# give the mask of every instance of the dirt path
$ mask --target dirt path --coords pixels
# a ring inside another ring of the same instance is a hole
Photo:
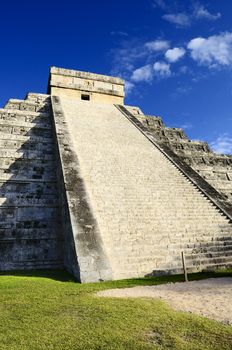
[[[169,305],[178,310],[190,312],[232,325],[232,278],[214,278],[205,280],[182,283],[172,283],[155,286],[140,286],[131,288],[106,290],[98,293],[99,296],[109,297],[126,298],[130,297],[135,298],[147,297],[152,298],[159,298],[163,299],[169,303]]]

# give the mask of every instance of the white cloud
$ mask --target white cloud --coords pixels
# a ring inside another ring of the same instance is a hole
[[[222,154],[232,154],[232,137],[229,137],[228,134],[224,134],[222,135],[221,135],[214,141],[210,143],[210,147],[217,153]]]
[[[172,23],[177,25],[178,26],[185,27],[190,25],[191,21],[190,16],[184,13],[178,13],[176,14],[167,14],[163,15],[163,19],[164,19]]]
[[[126,80],[125,83],[125,94],[126,96],[130,95],[135,86],[132,82]]]
[[[123,36],[127,37],[128,35],[129,34],[123,31],[112,31],[109,33],[113,36]]]
[[[112,66],[111,74],[116,76],[123,77],[128,79],[129,75],[131,75],[131,71],[132,73],[135,68],[135,65],[138,65],[141,60],[146,60],[146,58],[148,54],[148,50],[144,50],[144,44],[138,43],[137,40],[123,40],[120,47],[115,49],[111,50],[112,62]]]
[[[150,64],[139,68],[135,70],[134,71],[130,79],[134,82],[140,82],[144,81],[145,82],[151,82],[155,76],[159,78],[166,78],[170,76],[171,74],[170,65],[165,62],[161,61],[156,61],[153,66],[151,65]]]
[[[149,49],[151,51],[160,51],[167,50],[169,47],[169,41],[163,40],[156,40],[154,41],[153,41],[145,43],[145,47]]]
[[[193,125],[191,123],[187,122],[183,124],[180,126],[181,129],[188,130],[193,128]]]
[[[195,38],[190,41],[187,46],[190,51],[191,49],[191,57],[199,63],[203,65],[215,66],[216,65],[230,65],[232,62],[232,33],[227,32],[219,35],[211,36],[206,39],[201,37]]]
[[[153,73],[152,66],[150,65],[146,65],[144,66],[139,68],[133,71],[133,73],[131,77],[131,81],[132,80],[136,82],[146,81],[147,82],[151,81],[153,77]]]
[[[218,12],[217,14],[211,14],[204,6],[200,5],[201,6],[197,6],[194,13],[195,18],[200,19],[216,20],[220,18],[221,17],[221,13]]]
[[[186,51],[185,50],[185,49],[181,47],[182,48],[175,47],[175,48],[167,50],[165,54],[165,58],[170,62],[175,62],[177,61],[184,56]]]
[[[190,71],[188,67],[186,66],[182,66],[182,68],[181,66],[179,70],[180,72],[181,73],[185,74]]]
[[[196,3],[193,10],[191,12],[190,10],[186,13],[187,12],[182,12],[172,13],[171,10],[176,6],[168,6],[162,1],[157,0],[154,7],[159,7],[168,13],[164,14],[162,18],[180,27],[185,27],[190,26],[193,21],[200,20],[209,20],[213,21],[218,19],[222,17],[220,12],[213,14],[207,9],[202,5]],[[171,1],[169,4],[171,5]]]
[[[136,67],[151,63],[154,59],[154,55],[161,53],[169,48],[169,42],[165,40],[161,40],[159,39],[147,42],[142,42],[135,39],[129,40],[131,39],[125,40],[123,39],[119,47],[111,50],[112,61],[112,65],[111,74],[117,76],[123,77],[128,80]],[[122,32],[120,35],[123,36]]]
[[[170,66],[170,65],[166,63],[161,61],[157,61],[153,66],[154,71],[156,76],[164,78],[165,77],[169,77],[171,75]]]
[[[167,8],[167,6],[164,0],[154,0],[153,5],[154,8],[159,7],[163,10],[166,10]]]

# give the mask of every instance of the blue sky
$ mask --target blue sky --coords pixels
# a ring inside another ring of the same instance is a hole
[[[2,107],[9,98],[23,98],[28,91],[46,93],[49,67],[54,66],[119,76],[127,81],[127,104],[140,106],[146,114],[161,116],[166,124],[173,127],[183,127],[190,138],[208,141],[217,151],[232,153],[232,25],[231,17],[232,11],[232,0],[125,0],[53,1],[34,1],[3,1],[1,7],[0,36],[1,40],[0,89],[0,103]]]

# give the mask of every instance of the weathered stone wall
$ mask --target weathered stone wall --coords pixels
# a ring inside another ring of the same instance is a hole
[[[59,268],[63,267],[62,236],[60,228],[57,200],[56,168],[51,123],[51,114],[50,99],[49,95],[29,94],[25,101],[17,100],[9,100],[4,109],[0,109],[0,198],[0,270],[48,268]]]
[[[52,67],[50,71],[50,76],[49,87],[48,89],[49,93],[55,96],[65,96],[75,98],[80,101],[81,95],[86,94],[92,102],[114,103],[123,104],[124,98],[124,82],[122,79],[103,75],[85,72],[70,70],[54,67]]]

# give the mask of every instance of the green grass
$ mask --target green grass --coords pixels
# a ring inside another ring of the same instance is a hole
[[[99,298],[93,292],[109,288],[131,287],[137,285],[150,285],[184,280],[182,276],[175,276],[157,277],[91,284],[79,284],[74,282],[71,276],[64,272],[55,271],[51,272],[37,271],[37,272],[2,274],[0,278],[0,350],[74,350],[78,349],[95,350],[105,349],[110,350],[121,350],[176,349],[207,350],[211,349],[226,350],[232,350],[232,327],[191,314],[174,311],[165,302],[154,299],[133,299]],[[232,271],[189,275],[190,280],[211,277],[232,276]]]

